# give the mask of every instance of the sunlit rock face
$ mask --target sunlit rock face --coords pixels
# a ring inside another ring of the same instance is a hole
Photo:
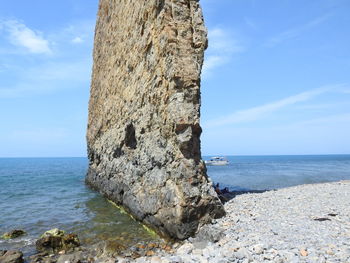
[[[178,239],[184,239],[194,234],[200,225],[208,222],[213,218],[223,216],[225,212],[206,174],[206,167],[201,159],[200,144],[201,127],[199,123],[200,111],[200,76],[203,60],[204,51],[207,45],[207,34],[198,0],[100,0],[95,36],[94,59],[89,109],[89,115],[87,137],[89,162],[89,169],[86,180],[89,185],[98,190],[108,198],[125,207],[134,217],[166,235]]]

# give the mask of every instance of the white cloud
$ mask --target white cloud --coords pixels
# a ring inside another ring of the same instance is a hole
[[[203,67],[203,76],[207,76],[210,75],[211,71],[218,67],[229,63],[232,58],[234,54],[243,52],[245,49],[232,35],[230,31],[219,28],[216,28],[209,30],[208,35],[209,42],[209,46],[207,51]]]
[[[334,85],[332,86],[327,86],[316,89],[311,90],[294,95],[280,100],[259,106],[248,109],[237,111],[231,114],[208,122],[203,125],[207,127],[212,127],[225,125],[230,124],[241,123],[254,121],[259,119],[266,115],[281,109],[288,106],[307,101],[317,96],[330,91],[335,91],[344,85]]]
[[[72,43],[77,44],[83,43],[85,41],[80,37],[76,37],[72,39]]]
[[[12,98],[28,96],[34,96],[60,90],[81,87],[88,87],[91,75],[91,46],[93,42],[93,26],[94,22],[91,20],[82,20],[51,32],[46,32],[45,39],[41,33],[32,30],[15,20],[0,21],[0,30],[3,29],[0,33],[4,33],[11,43],[22,48],[12,48],[5,44],[0,50],[0,56],[2,60],[0,63],[0,73],[4,76],[9,76],[0,83],[0,98]],[[54,46],[55,50],[54,55],[46,56],[35,56],[29,61],[23,56],[23,52],[41,54],[53,54],[50,46]],[[82,46],[78,45],[79,52],[72,47],[72,42],[78,44],[84,41]]]
[[[289,29],[267,40],[268,41],[264,44],[268,47],[273,47],[283,42],[297,37],[301,34],[315,27],[329,19],[331,16],[331,14],[327,14],[322,16],[321,16],[303,25]]]
[[[58,46],[62,45],[66,45],[67,43],[80,44],[92,44],[93,42],[94,30],[95,21],[93,20],[82,20],[80,21],[75,21],[74,23],[70,24],[56,32],[52,32],[49,36],[49,38],[59,45]]]
[[[26,26],[26,25],[15,20],[9,20],[2,22],[2,26],[8,33],[10,42],[15,45],[26,49],[28,52],[36,54],[51,54],[52,52],[51,47],[50,49],[49,41],[44,38],[40,32],[34,31]]]
[[[210,48],[214,51],[218,52],[233,53],[238,53],[244,51],[244,48],[232,37],[230,32],[226,31],[221,28],[216,28],[214,29],[209,31],[208,35],[209,39],[209,48]]]
[[[228,58],[223,56],[217,55],[209,55],[211,56],[207,56],[205,61],[203,65],[203,75],[207,75],[211,72],[210,71],[228,62]]]

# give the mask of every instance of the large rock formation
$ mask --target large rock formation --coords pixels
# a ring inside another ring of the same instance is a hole
[[[199,124],[200,106],[200,76],[204,53],[207,43],[206,32],[200,7],[197,0],[100,0],[95,36],[94,59],[87,138],[88,143],[89,169],[86,181],[90,185],[115,202],[123,206],[135,217],[166,235],[179,239],[184,239],[194,234],[200,224],[208,222],[210,219],[222,216],[225,212],[206,174],[206,167],[201,159],[200,146],[201,128]]]

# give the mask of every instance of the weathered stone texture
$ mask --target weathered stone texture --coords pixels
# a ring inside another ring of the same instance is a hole
[[[199,124],[200,106],[200,75],[207,39],[201,10],[197,0],[100,0],[95,36],[94,60],[89,109],[89,116],[87,138],[90,164],[86,182],[112,200],[125,207],[138,219],[154,227],[162,233],[179,239],[183,239],[195,233],[199,224],[206,223],[212,218],[224,215],[224,210],[206,174],[206,167],[201,159],[200,146],[201,128]]]

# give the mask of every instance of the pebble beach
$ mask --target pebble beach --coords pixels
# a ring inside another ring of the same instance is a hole
[[[120,258],[118,262],[159,262],[163,263],[178,262],[215,262],[219,263],[232,262],[318,262],[339,262],[346,263],[350,262],[350,181],[340,181],[342,182],[303,185],[260,193],[250,193],[238,195],[225,204],[227,215],[220,219],[214,221],[211,225],[203,227],[195,238],[191,238],[176,248],[172,254],[161,253],[157,255],[130,260],[125,258]]]

